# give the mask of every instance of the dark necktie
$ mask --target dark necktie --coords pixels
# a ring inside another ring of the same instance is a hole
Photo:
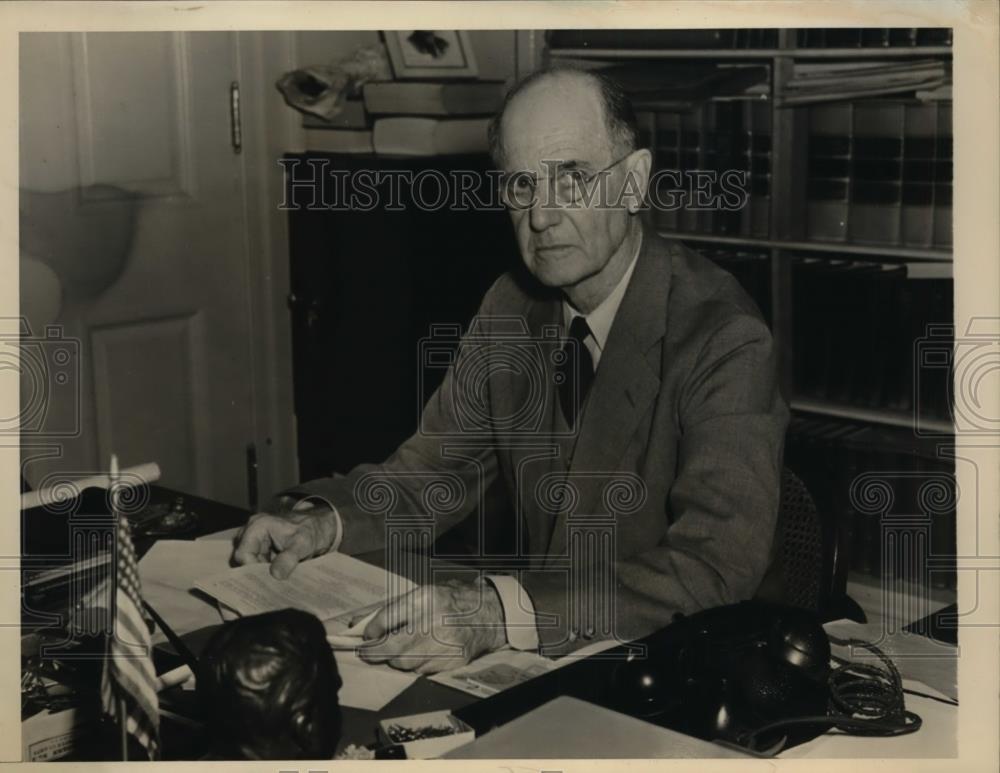
[[[586,398],[594,379],[594,365],[592,356],[584,342],[591,332],[584,317],[578,316],[571,321],[568,338],[563,348],[562,362],[557,369],[559,380],[558,393],[562,412],[568,426],[574,427],[581,407]]]

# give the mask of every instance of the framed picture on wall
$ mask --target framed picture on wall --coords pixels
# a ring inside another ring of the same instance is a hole
[[[474,78],[478,73],[477,67],[467,31],[387,30],[384,35],[395,79],[457,78]]]

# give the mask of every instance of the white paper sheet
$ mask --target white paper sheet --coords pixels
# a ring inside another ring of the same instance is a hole
[[[430,676],[431,680],[479,697],[488,697],[535,677],[553,670],[557,667],[554,661],[532,652],[515,650],[506,648],[482,656],[462,667]]]
[[[194,538],[196,542],[207,541],[227,541],[231,544],[235,543],[235,539],[243,527],[234,527]]]
[[[418,674],[398,670],[384,664],[366,664],[354,651],[341,650],[333,652],[343,684],[338,693],[339,705],[377,712],[403,691],[418,678]]]
[[[415,586],[411,581],[344,554],[331,553],[300,563],[286,580],[278,580],[271,576],[269,564],[252,564],[200,579],[195,586],[243,615],[259,613],[289,607],[311,612],[322,620],[341,617],[346,623],[356,613],[391,596],[407,592]]]
[[[147,581],[159,583],[184,590],[192,589],[199,578],[224,572],[230,568],[230,558],[233,551],[232,546],[220,541],[160,540],[155,543],[139,562],[140,577],[143,583]]]
[[[431,680],[479,697],[484,697],[495,694],[535,677],[615,647],[622,643],[614,640],[604,640],[591,643],[557,660],[548,659],[536,653],[505,648],[480,657],[465,666],[431,676]]]
[[[228,568],[232,549],[228,543],[219,541],[205,541],[159,540],[138,563],[143,597],[178,635],[221,623],[222,619],[216,606],[212,601],[192,591],[198,578],[218,573]],[[158,628],[152,637],[153,645],[167,642],[165,634]]]
[[[364,644],[363,633],[368,624],[377,614],[382,605],[380,603],[370,612],[359,619],[352,626],[340,618],[324,622],[327,632],[327,640],[334,649],[354,650]],[[354,614],[360,614],[357,610]]]
[[[158,541],[140,564],[144,593],[148,599],[147,582],[156,600],[149,601],[178,634],[220,622],[234,617],[292,607],[312,612],[323,619],[343,683],[337,695],[340,705],[377,712],[418,678],[416,673],[399,671],[385,664],[367,664],[354,652],[365,626],[389,594],[406,593],[414,587],[414,583],[344,554],[332,554],[301,563],[286,581],[272,578],[267,563],[230,568],[231,536],[218,535],[195,541]],[[215,599],[214,603],[189,591],[195,586]],[[353,627],[349,623],[362,614]]]

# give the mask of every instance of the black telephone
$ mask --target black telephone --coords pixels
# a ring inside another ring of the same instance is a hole
[[[744,746],[750,734],[774,722],[794,717],[825,715],[829,698],[830,643],[816,617],[804,610],[747,602],[713,609],[678,619],[671,627],[642,641],[648,644],[648,657],[618,660],[605,680],[602,701],[610,708],[708,740],[720,740]],[[794,739],[782,732],[785,746],[806,740],[827,728],[797,727]],[[764,737],[755,746],[770,746]]]
[[[754,600],[677,617],[671,625],[638,641],[622,645],[535,678],[506,691],[452,712],[481,734],[561,695],[570,695],[704,740],[721,741],[764,753],[802,743],[835,726],[883,735],[916,730],[920,719],[909,714],[909,723],[898,728],[887,723],[869,729],[831,706],[831,642],[814,614],[803,610]]]

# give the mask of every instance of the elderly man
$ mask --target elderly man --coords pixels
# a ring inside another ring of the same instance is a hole
[[[493,156],[504,172],[504,194],[528,276],[503,275],[487,293],[473,328],[422,415],[421,428],[382,465],[365,465],[346,475],[304,483],[283,495],[276,514],[258,514],[245,528],[234,556],[239,563],[272,560],[272,574],[285,578],[299,560],[334,550],[357,553],[385,546],[386,519],[356,501],[360,484],[374,472],[394,481],[407,513],[427,512],[425,473],[439,473],[458,483],[459,497],[435,517],[439,531],[478,511],[483,489],[499,477],[510,491],[520,551],[479,582],[432,584],[389,602],[367,626],[364,658],[426,673],[450,668],[505,645],[558,656],[600,635],[633,640],[669,623],[673,615],[752,597],[769,563],[778,507],[782,447],[788,412],[778,390],[773,340],[756,307],[732,277],[707,260],[643,226],[640,215],[650,174],[651,154],[639,146],[633,109],[617,85],[595,73],[556,69],[535,73],[512,90],[490,131]],[[470,359],[508,350],[519,336],[557,347],[541,360],[545,372],[541,381],[531,378],[531,367],[476,368]],[[522,437],[510,428],[528,413],[536,418]],[[618,482],[629,492],[617,505],[608,493]],[[480,424],[469,428],[470,403]],[[578,517],[601,512],[605,520]],[[598,524],[589,539],[585,524]]]

